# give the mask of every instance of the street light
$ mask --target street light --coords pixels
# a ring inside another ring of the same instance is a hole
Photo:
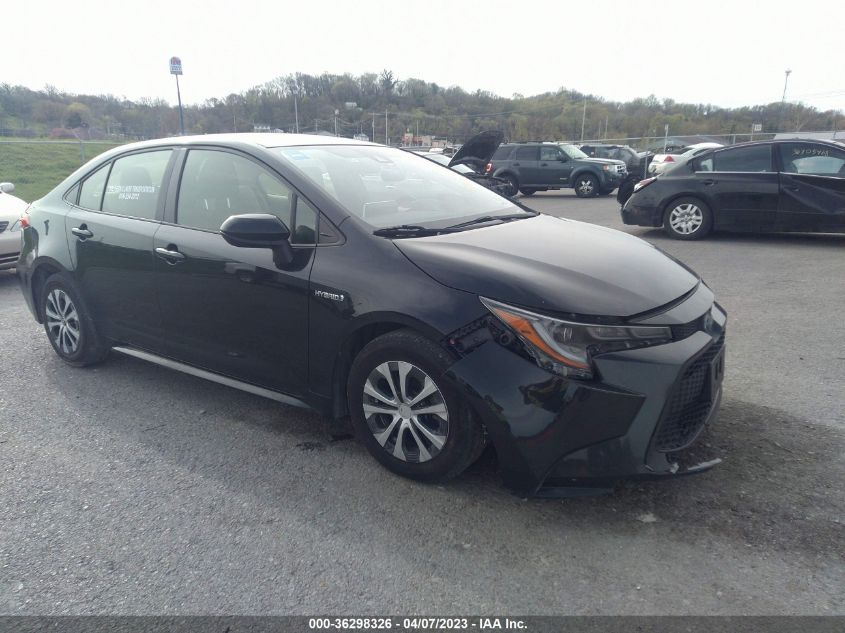
[[[299,90],[298,82],[294,82],[296,83],[292,83],[290,88],[294,98],[295,114],[295,131],[298,135],[299,131],[298,112],[298,105],[297,101]]]
[[[791,69],[787,69],[785,72],[785,78],[784,87],[781,106],[780,113],[781,122],[782,124],[783,115],[785,107],[785,99],[787,91],[788,79],[791,73]]]

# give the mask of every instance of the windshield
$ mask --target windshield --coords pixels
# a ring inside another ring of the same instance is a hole
[[[343,206],[349,213],[358,217],[374,228],[413,224],[439,228],[475,217],[507,215],[522,212],[520,208],[501,196],[450,169],[446,169],[426,158],[397,149],[378,146],[325,146],[280,147],[271,149],[302,175],[320,187]]]
[[[573,145],[569,144],[562,144],[564,143],[558,145],[570,159],[578,159],[589,158],[589,156]]]

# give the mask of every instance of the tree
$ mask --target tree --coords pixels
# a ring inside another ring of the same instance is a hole
[[[91,123],[91,111],[89,107],[82,103],[78,102],[73,102],[67,106],[64,112],[64,116],[65,126],[71,129],[88,128]]]

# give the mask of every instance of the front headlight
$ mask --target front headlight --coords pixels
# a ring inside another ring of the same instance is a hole
[[[520,338],[539,366],[564,376],[582,379],[591,379],[595,376],[591,357],[602,353],[666,343],[673,340],[670,327],[601,325],[570,322],[534,313],[489,299],[481,297],[481,301],[491,312]]]

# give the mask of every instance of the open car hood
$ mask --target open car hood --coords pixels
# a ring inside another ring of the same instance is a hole
[[[493,130],[482,132],[471,138],[459,148],[449,163],[449,168],[459,164],[467,164],[472,167],[478,169],[479,167],[483,170],[484,166],[489,162],[505,136],[502,132]]]

